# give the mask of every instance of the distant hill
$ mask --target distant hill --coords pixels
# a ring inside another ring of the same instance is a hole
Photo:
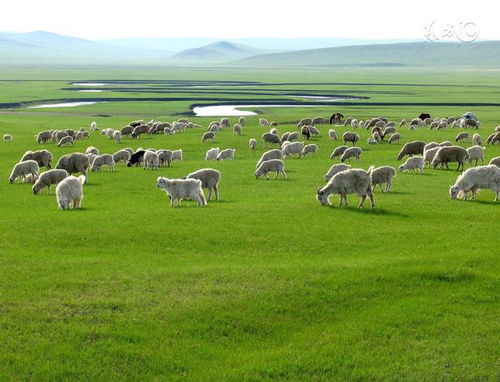
[[[197,60],[202,61],[214,61],[221,62],[239,59],[240,58],[248,57],[266,53],[267,51],[244,45],[232,43],[225,41],[220,41],[202,47],[190,49],[180,52],[172,56],[172,60],[184,60],[193,61]]]
[[[487,66],[500,67],[500,41],[482,41],[484,42],[462,43],[429,42],[364,45],[328,48],[296,51],[255,56],[234,61],[230,64],[234,66],[269,67],[311,67],[358,66],[455,66],[482,67]]]

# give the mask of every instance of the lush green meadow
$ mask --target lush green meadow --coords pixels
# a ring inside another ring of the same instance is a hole
[[[433,116],[460,115],[469,110],[480,116],[483,141],[500,122],[500,107],[482,104],[500,104],[500,80],[496,71],[376,70],[321,72],[287,71],[133,68],[73,68],[59,69],[7,68],[0,73],[0,103],[82,98],[158,98],[162,100],[107,102],[72,108],[38,109],[18,108],[0,109],[0,134],[13,134],[13,143],[0,143],[0,380],[387,380],[498,380],[500,207],[491,191],[481,191],[474,202],[450,200],[447,189],[458,176],[453,163],[450,170],[425,169],[424,174],[398,173],[390,193],[375,192],[376,208],[357,209],[358,196],[349,195],[349,208],[337,208],[338,196],[330,198],[334,206],[323,208],[315,198],[316,189],[324,184],[323,175],[334,162],[328,158],[333,148],[342,143],[328,140],[328,125],[320,126],[321,134],[310,141],[319,145],[318,155],[284,160],[289,180],[254,179],[255,163],[264,150],[259,136],[267,129],[257,126],[260,116],[278,122],[278,132],[295,131],[299,118],[331,115],[335,110],[362,120],[381,115],[396,121],[428,111]],[[9,172],[25,151],[46,148],[57,158],[67,153],[85,150],[90,144],[109,154],[126,147],[183,149],[185,160],[154,172],[118,165],[114,171],[90,172],[81,210],[58,211],[54,194],[33,195],[30,184],[8,184]],[[226,130],[218,133],[216,143],[199,141],[212,117],[189,116],[191,104],[238,101],[281,100],[302,94],[363,96],[369,99],[311,108],[259,108],[260,115],[249,116],[241,138]],[[172,121],[185,116],[204,127],[171,136],[161,135],[116,143],[96,133],[70,147],[36,144],[34,135],[41,130],[88,127],[95,120],[100,128],[120,128],[133,119]],[[222,172],[221,201],[210,201],[205,208],[197,208],[194,202],[184,200],[182,208],[169,208],[167,195],[155,187],[157,176],[180,177],[205,166]],[[403,127],[401,145],[366,145],[369,132],[360,129],[361,162],[350,165],[366,169],[371,165],[400,165],[395,158],[403,143],[414,140],[435,141],[453,140],[459,129],[409,131]],[[103,93],[80,93],[69,90],[72,81],[141,80],[147,83],[116,83]],[[207,163],[203,156],[209,147],[236,148],[235,160]],[[179,80],[196,87],[196,81],[253,81],[257,84],[214,84],[206,88],[190,88]],[[500,146],[486,145],[486,162],[500,154]],[[248,139],[258,138],[258,151],[248,150]],[[348,129],[335,126],[338,136]]]

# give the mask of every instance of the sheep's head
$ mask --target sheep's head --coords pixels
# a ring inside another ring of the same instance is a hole
[[[168,178],[165,178],[160,176],[160,177],[157,178],[157,187],[162,189],[166,189],[168,181]]]
[[[449,190],[450,198],[453,199],[457,199],[460,193],[460,189],[459,186],[450,186]]]
[[[405,170],[405,165],[403,164],[404,165],[400,165],[398,169],[399,169],[400,173],[401,172]]]
[[[329,203],[328,198],[329,194],[326,193],[322,188],[318,188],[316,196],[317,200],[324,206],[328,205]]]

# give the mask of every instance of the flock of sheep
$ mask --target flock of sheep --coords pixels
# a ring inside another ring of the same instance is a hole
[[[172,162],[184,160],[182,150],[127,148],[119,150],[113,154],[100,154],[96,147],[89,146],[84,153],[72,153],[64,155],[57,162],[55,169],[50,169],[53,157],[49,150],[28,151],[13,168],[9,180],[11,184],[20,177],[26,182],[34,183],[32,190],[36,195],[45,188],[56,186],[56,195],[59,209],[78,208],[83,197],[83,187],[87,180],[88,171],[101,171],[105,165],[112,172],[116,163],[122,162],[129,166],[142,166],[146,169],[156,170],[164,165],[171,166]],[[475,166],[465,171],[449,189],[450,198],[467,198],[469,191],[473,197],[479,189],[489,189],[495,192],[495,202],[500,198],[500,157],[493,158],[488,165],[484,165],[484,149],[479,133],[460,132],[454,141],[470,141],[473,145],[466,149],[447,141],[441,143],[417,141],[405,143],[397,156],[398,161],[407,156],[407,160],[399,167],[399,171],[411,171],[422,173],[426,164],[435,168],[447,167],[452,161],[458,164],[457,170],[463,169],[467,162],[475,162]],[[329,204],[329,196],[333,194],[341,195],[339,205],[347,205],[347,194],[355,192],[361,199],[358,207],[363,207],[366,198],[370,198],[371,206],[375,206],[373,191],[378,184],[383,192],[389,192],[397,170],[392,166],[370,167],[367,171],[344,164],[354,158],[359,163],[363,150],[357,145],[360,137],[355,131],[346,131],[341,138],[343,144],[335,148],[330,156],[331,160],[339,158],[341,163],[332,165],[325,175],[326,185],[318,189],[316,198],[323,205]],[[316,126],[326,123],[322,117],[301,119],[297,125],[298,131],[288,132],[278,136],[277,123],[260,118],[259,125],[272,128],[262,134],[263,147],[269,146],[257,163],[254,174],[256,178],[274,173],[276,179],[280,174],[287,180],[284,159],[296,155],[300,157],[317,154],[319,146],[303,142],[320,133]],[[170,199],[170,206],[180,205],[183,199],[194,200],[198,206],[205,206],[207,202],[202,189],[208,189],[208,201],[214,193],[219,200],[218,187],[222,174],[216,169],[204,168],[189,174],[182,179],[157,178],[157,187],[165,191]],[[170,135],[201,126],[186,119],[181,119],[172,123],[140,120],[131,122],[120,130],[104,129],[99,133],[120,143],[127,136],[134,139],[144,135],[166,134]],[[345,119],[344,125],[355,129],[366,128],[371,134],[366,143],[373,145],[379,144],[386,139],[389,144],[398,144],[401,136],[394,122],[378,117],[363,121],[351,117]],[[403,119],[399,124],[400,129],[407,125],[410,130],[426,127],[439,130],[448,127],[454,127],[478,129],[481,123],[469,112],[462,117],[434,118],[415,118],[408,123]],[[43,144],[54,142],[59,146],[72,145],[75,140],[87,138],[94,132],[99,131],[96,123],[92,121],[89,132],[82,128],[77,131],[71,129],[43,131],[36,135],[36,143]],[[214,141],[219,131],[230,128],[231,122],[227,117],[209,124],[207,131],[202,134],[201,142]],[[205,160],[233,160],[236,149],[212,147],[205,154]],[[241,117],[232,128],[234,135],[241,135],[246,123],[245,117]],[[489,144],[500,143],[500,126],[485,141]],[[257,150],[258,140],[251,138],[248,143],[249,150]],[[327,134],[331,140],[338,141],[336,130],[330,129]],[[12,135],[4,134],[4,141],[12,142]],[[40,167],[46,167],[47,171],[40,174]],[[80,177],[71,176],[80,172]],[[477,166],[479,159],[483,165]],[[304,141],[299,140],[302,135]]]

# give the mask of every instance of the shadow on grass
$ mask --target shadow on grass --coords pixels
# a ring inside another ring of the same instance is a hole
[[[350,205],[347,207],[341,207],[334,205],[329,206],[329,208],[350,212],[366,215],[379,216],[392,216],[404,218],[409,218],[409,215],[399,212],[387,210],[385,209],[381,209],[377,207],[371,209],[369,202],[367,207],[366,203],[363,208],[358,208],[357,204],[355,205]]]

